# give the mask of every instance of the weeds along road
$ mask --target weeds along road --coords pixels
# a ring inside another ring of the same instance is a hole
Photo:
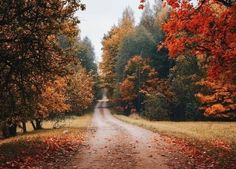
[[[88,169],[131,169],[135,168],[140,169],[164,169],[169,168],[166,164],[167,160],[165,155],[165,158],[162,151],[165,146],[165,144],[157,134],[139,127],[123,122],[113,117],[110,111],[107,107],[105,101],[99,101],[95,109],[93,117],[92,126],[95,129],[93,133],[89,134],[89,136],[86,143],[76,157],[69,168]],[[154,135],[155,137],[155,143],[154,140]]]

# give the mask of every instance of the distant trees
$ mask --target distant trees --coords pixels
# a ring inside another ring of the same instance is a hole
[[[113,92],[109,95],[112,99],[120,101],[122,106],[125,111],[125,115],[131,113],[131,109],[140,112],[138,113],[144,112],[145,108],[144,101],[148,92],[142,88],[145,86],[147,87],[148,80],[150,78],[157,81],[157,78],[167,78],[172,63],[169,59],[167,50],[157,51],[156,44],[161,42],[163,39],[163,34],[161,31],[161,23],[164,22],[168,15],[168,12],[166,12],[166,18],[161,8],[155,8],[153,11],[150,6],[150,8],[145,8],[142,18],[139,25],[135,27],[133,22],[131,29],[127,29],[130,31],[124,31],[123,36],[117,36],[121,38],[117,41],[116,45],[108,47],[109,50],[115,51],[113,57],[106,56],[108,52],[104,50],[106,46],[103,42],[103,60],[100,67],[105,67],[101,69],[103,79],[107,78],[108,85],[110,81],[113,82],[109,84],[113,87]],[[143,72],[139,72],[141,76],[139,79],[138,77],[137,71],[139,68],[130,65],[140,65],[140,70],[144,68],[141,65],[145,65],[150,68],[150,72],[156,72],[152,73],[152,77],[144,77]],[[107,61],[113,60],[112,64],[103,64]],[[133,73],[128,71],[128,67],[133,67]],[[155,88],[156,82],[152,81],[154,86],[148,88],[148,89]],[[136,58],[141,63],[133,63]],[[110,67],[113,67],[107,71],[102,71]],[[115,31],[116,28],[113,28],[110,33]],[[141,80],[139,85],[137,79]],[[160,32],[156,33],[157,28]],[[104,40],[108,41],[109,37]],[[107,84],[107,83],[102,82],[102,84]],[[137,87],[141,85],[140,88]],[[166,9],[163,10],[167,11]]]
[[[116,65],[117,79],[120,83],[124,77],[124,69],[126,64],[128,63],[129,59],[136,55],[140,55],[145,58],[151,57],[156,50],[155,43],[155,42],[150,32],[149,32],[144,28],[146,27],[138,27],[132,32],[126,36],[120,44],[119,52],[118,52]]]
[[[118,25],[119,26],[114,26],[107,35],[105,35],[102,42],[103,46],[103,59],[100,65],[99,65],[101,73],[100,78],[102,87],[107,88],[108,90],[108,96],[111,97],[113,96],[116,86],[117,72],[115,71],[117,59],[118,59],[118,54],[121,42],[127,34],[128,34],[133,31],[134,27],[134,18],[132,10],[128,8],[123,12],[123,16]]]
[[[140,112],[145,109],[144,108],[144,96],[148,94],[154,90],[156,86],[155,85],[157,80],[156,75],[155,69],[150,66],[142,57],[138,56],[134,56],[129,60],[127,65],[125,69],[125,76],[120,86],[120,90],[119,92],[121,96],[121,101],[124,106],[123,108],[127,115],[128,114],[130,113],[131,109],[133,109],[136,111]]]
[[[116,81],[111,86],[118,86],[111,97],[119,102],[124,111],[123,113],[127,115],[134,111],[151,119],[162,120],[185,120],[214,119],[226,119],[235,120],[236,116],[235,112],[236,108],[235,59],[235,40],[236,34],[235,29],[236,21],[236,4],[228,1],[199,1],[199,4],[194,6],[188,1],[184,1],[168,0],[170,7],[156,0],[153,9],[148,2],[140,1],[139,9],[143,9],[143,14],[141,18],[140,23],[136,26],[120,40],[118,45],[113,48],[116,52],[110,73]],[[139,108],[137,105],[137,95],[140,95],[139,91],[137,87],[140,83],[136,79],[137,75],[131,75],[126,71],[136,54],[147,62],[155,69],[156,75],[152,90],[145,94],[141,94],[141,103]],[[103,60],[108,59],[104,55]],[[104,77],[107,77],[104,73]]]
[[[97,72],[97,66],[95,62],[95,56],[94,49],[89,38],[87,37],[86,37],[82,40],[77,43],[76,42],[75,49],[75,55],[78,57],[81,64],[86,70],[88,72],[92,72],[90,73],[96,74]]]

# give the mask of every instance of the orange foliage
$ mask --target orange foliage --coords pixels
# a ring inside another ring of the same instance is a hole
[[[132,20],[131,16],[124,16],[118,26],[112,28],[112,29],[104,38],[102,42],[103,47],[102,50],[103,50],[102,57],[102,61],[99,66],[100,70],[100,73],[101,87],[104,87],[108,89],[108,97],[113,95],[113,90],[115,89],[116,83],[115,64],[116,62],[120,44],[124,37],[133,30],[134,26],[133,20]]]
[[[154,68],[151,67],[142,57],[138,56],[134,56],[129,60],[125,70],[126,77],[122,83],[121,82],[120,89],[121,99],[125,102],[127,102],[132,103],[140,94],[147,95],[153,92],[157,86],[156,85],[158,79],[156,78],[157,74]]]
[[[58,77],[55,81],[51,82],[48,82],[45,86],[41,95],[41,98],[38,104],[38,108],[36,112],[36,116],[39,117],[43,118],[48,116],[50,114],[48,113],[57,112],[64,112],[69,110],[70,109],[70,105],[67,103],[66,103],[68,99],[66,96],[66,81],[64,78],[60,77]]]
[[[121,83],[120,88],[120,94],[123,100],[123,101],[128,102],[132,101],[133,100],[134,100],[137,95],[134,91],[134,83],[128,79],[126,79]]]
[[[235,27],[236,23],[236,5],[227,8],[222,5],[209,1],[204,3],[197,9],[191,5],[188,1],[183,1],[177,9],[173,10],[167,23],[163,27],[166,33],[166,38],[163,45],[168,48],[171,57],[176,57],[183,53],[190,53],[193,55],[203,55],[208,62],[209,60],[208,77],[211,81],[217,79],[224,81],[231,81],[236,78],[235,68],[236,50],[236,45],[235,41],[236,37]]]
[[[203,104],[204,106],[201,108],[204,110],[204,114],[207,116],[217,117],[224,118],[236,118],[236,85],[232,85],[206,81],[199,82],[200,85],[207,86],[211,91],[210,93],[206,94],[199,93],[196,95]]]
[[[236,74],[236,69],[235,65],[236,61],[236,33],[235,29],[236,21],[236,4],[233,4],[227,7],[221,3],[216,3],[216,1],[206,1],[197,7],[192,6],[189,1],[183,1],[177,4],[171,4],[178,2],[175,0],[170,0],[169,3],[174,7],[169,19],[163,26],[163,28],[166,33],[166,38],[163,45],[168,48],[170,56],[175,58],[180,56],[181,54],[193,56],[197,56],[199,59],[204,60],[207,66],[207,79],[200,84],[207,87],[211,92],[207,94],[197,94],[198,98],[205,105],[201,108],[204,110],[206,116],[225,117],[236,117],[235,112],[235,107],[236,101],[235,94],[236,84],[235,86]]]
[[[44,168],[44,167],[48,168],[49,164],[55,168],[61,168],[62,164],[64,166],[66,161],[70,161],[71,156],[75,155],[78,151],[84,139],[83,133],[77,132],[76,134],[68,133],[69,134],[47,136],[37,136],[37,138],[33,137],[28,137],[25,139],[18,139],[13,143],[2,145],[0,153],[0,168],[22,168],[26,169],[35,168]],[[7,154],[4,149],[5,146],[15,150],[14,156],[5,155]]]
[[[72,74],[68,76],[67,77],[68,84],[67,89],[69,100],[69,102],[71,106],[72,111],[77,112],[81,112],[86,109],[93,103],[94,99],[94,93],[93,89],[94,85],[94,81],[92,75],[86,72],[86,70],[79,65],[79,66],[72,68],[74,69]]]

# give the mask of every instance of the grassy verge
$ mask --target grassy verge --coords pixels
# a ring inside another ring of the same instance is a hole
[[[71,158],[78,150],[84,139],[86,132],[87,127],[89,127],[91,123],[92,115],[87,113],[86,115],[79,117],[71,117],[59,123],[64,127],[57,129],[52,129],[54,122],[50,121],[46,121],[42,124],[44,129],[37,131],[33,131],[30,124],[27,124],[28,133],[22,134],[19,130],[19,135],[15,137],[7,139],[0,140],[0,168],[18,168],[22,167],[29,168],[48,168],[52,167],[59,168],[61,164],[65,164],[69,162]]]
[[[133,115],[129,117],[121,115],[113,115],[117,118],[121,120],[153,131],[159,133],[166,142],[170,144],[170,149],[167,151],[174,152],[179,152],[180,156],[176,156],[172,162],[176,163],[178,158],[182,163],[180,161],[180,168],[193,168],[197,166],[200,168],[221,169],[236,168],[235,158],[236,156],[236,122],[181,122],[159,121],[150,121],[142,118],[138,116]],[[184,161],[183,156],[188,156]]]
[[[162,134],[174,136],[180,138],[192,138],[204,141],[218,140],[219,139],[225,142],[231,143],[236,142],[236,123],[234,122],[181,122],[159,121],[150,121],[137,116],[133,117],[129,117],[121,115],[116,115],[114,116],[123,121],[137,125],[153,131],[158,132]]]

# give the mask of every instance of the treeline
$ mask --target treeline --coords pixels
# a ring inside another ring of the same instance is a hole
[[[108,89],[108,95],[116,108],[120,110],[123,114],[128,115],[135,112],[152,120],[236,120],[236,71],[235,67],[236,55],[235,51],[236,47],[235,39],[236,35],[235,28],[236,12],[235,14],[236,5],[228,6],[218,2],[206,1],[194,6],[188,1],[184,1],[172,7],[163,5],[160,1],[156,1],[152,8],[147,1],[140,21],[138,25],[135,25],[132,9],[128,8],[123,12],[123,16],[118,25],[114,26],[103,38],[103,59],[100,65],[101,74],[100,77],[102,87]]]
[[[95,95],[94,90],[96,86],[97,71],[93,49],[90,40],[86,38],[82,40],[79,38],[79,30],[77,27],[79,20],[73,14],[78,10],[84,10],[85,6],[79,2],[66,0],[61,1],[49,0],[25,0],[15,1],[1,0],[0,3],[0,71],[0,110],[1,128],[2,132],[5,137],[16,135],[16,127],[21,127],[24,132],[27,132],[26,123],[30,122],[35,130],[42,128],[42,121],[47,118],[53,116],[58,113],[63,113],[70,112],[80,114],[93,103]]]

